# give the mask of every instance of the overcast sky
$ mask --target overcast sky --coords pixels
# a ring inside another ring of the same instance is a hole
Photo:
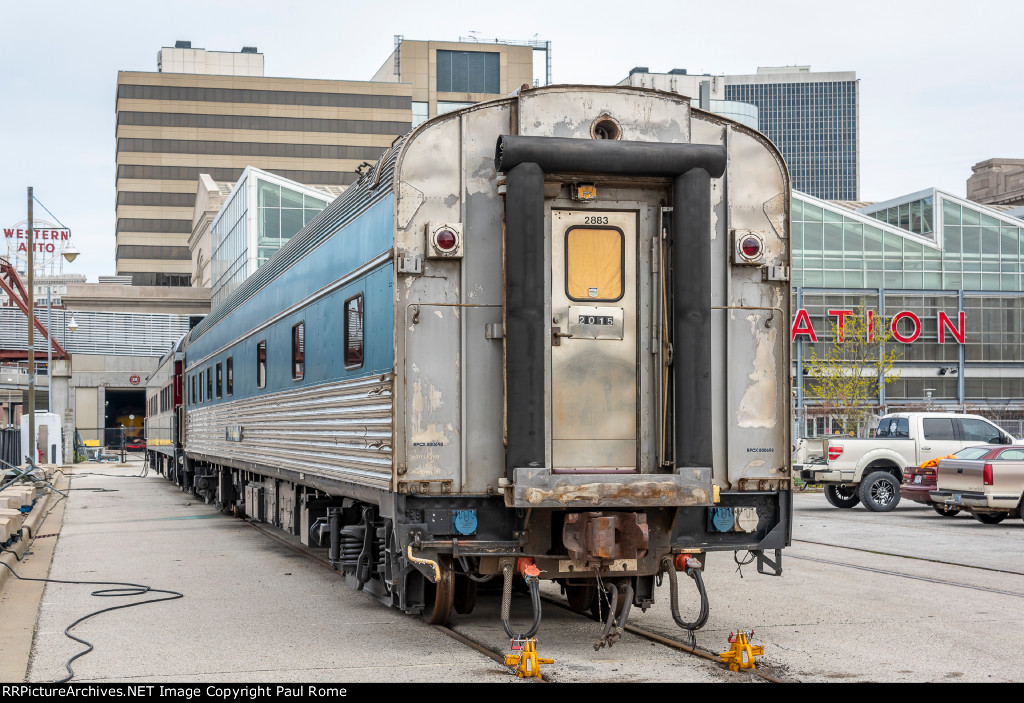
[[[813,71],[855,71],[860,82],[861,199],[884,200],[932,186],[963,196],[973,163],[995,157],[1024,158],[1024,92],[1022,88],[1024,3],[1008,1],[942,2],[788,2],[709,1],[652,3],[519,1],[506,3],[460,2],[202,0],[61,2],[0,0],[0,90],[4,104],[0,117],[0,226],[9,226],[26,218],[26,186],[69,228],[82,256],[65,271],[95,276],[114,273],[115,171],[115,90],[117,70],[156,71],[156,51],[181,39],[208,50],[234,51],[253,44],[265,55],[266,76],[368,80],[392,52],[395,33],[410,39],[455,40],[472,32],[483,38],[552,40],[553,80],[557,83],[616,84],[636,65],[658,72],[684,67],[692,73],[738,74],[755,72],[758,66],[811,65]]]

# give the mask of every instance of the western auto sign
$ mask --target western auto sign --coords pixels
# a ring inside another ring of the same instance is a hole
[[[904,344],[914,343],[920,336],[922,329],[921,318],[912,311],[902,310],[893,315],[889,324],[889,330],[893,339]],[[965,344],[965,312],[958,312],[955,320],[941,310],[938,314],[938,342],[942,344],[948,341]],[[811,323],[810,317],[805,309],[798,309],[791,328],[791,341],[796,341],[798,337],[805,336],[809,342],[817,342],[818,338]],[[842,344],[846,318],[855,314],[855,310],[845,309],[829,309],[827,315],[835,320],[838,333],[838,342]],[[874,312],[869,310],[865,314],[868,332],[868,342],[873,341],[876,324]]]
[[[71,230],[44,220],[35,220],[32,232],[32,246],[35,268],[41,268],[61,255],[70,242]],[[11,227],[3,227],[4,240],[7,244],[8,256],[27,262],[28,254],[28,221],[24,220]]]

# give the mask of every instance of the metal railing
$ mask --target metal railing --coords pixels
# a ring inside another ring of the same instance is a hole
[[[123,463],[127,457],[127,452],[132,451],[144,450],[145,446],[143,431],[141,427],[133,427],[118,426],[114,427],[88,428],[76,427],[76,461],[79,456],[84,456],[86,460],[117,460]]]
[[[0,460],[10,465],[17,466],[23,463],[24,459],[21,455],[20,450],[20,428],[16,427],[5,427],[0,430]]]

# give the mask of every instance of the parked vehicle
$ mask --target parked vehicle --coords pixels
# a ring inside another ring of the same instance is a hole
[[[862,502],[870,511],[887,512],[895,508],[900,499],[900,486],[909,467],[917,467],[925,461],[954,453],[965,447],[988,444],[1011,445],[1014,437],[981,416],[949,413],[892,413],[881,418],[873,438],[828,437],[822,440],[818,452],[810,441],[801,446],[802,456],[808,458],[795,474],[805,481],[824,484],[826,498],[834,507],[851,508]]]
[[[933,459],[923,462],[919,467],[908,467],[900,487],[900,497],[904,499],[930,506],[940,515],[946,517],[952,517],[962,512],[957,508],[951,508],[943,504],[937,503],[931,499],[930,493],[936,489],[937,467],[940,459]],[[976,458],[991,451],[990,447],[983,445],[963,449],[942,459],[958,457],[968,459]]]
[[[951,510],[968,510],[974,518],[985,524],[998,524],[1008,517],[1024,517],[1024,447],[975,448],[974,452],[960,453],[956,457],[939,461],[936,489],[930,492],[931,500]]]

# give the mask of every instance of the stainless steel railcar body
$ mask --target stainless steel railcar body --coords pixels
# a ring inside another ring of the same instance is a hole
[[[674,566],[677,555],[749,548],[769,570],[781,571],[781,549],[790,542],[789,401],[789,179],[781,156],[764,136],[726,119],[691,109],[687,98],[628,87],[557,86],[532,90],[434,118],[418,127],[295,239],[266,266],[278,269],[240,291],[190,336],[186,372],[209,386],[210,368],[234,355],[237,370],[252,366],[258,338],[317,319],[306,331],[304,355],[341,353],[338,320],[358,285],[389,292],[390,300],[366,320],[367,356],[375,339],[390,347],[360,374],[325,360],[321,375],[270,391],[189,405],[186,442],[190,475],[217,476],[214,499],[330,547],[330,559],[363,588],[392,605],[442,621],[451,606],[464,611],[477,576],[508,573],[519,557],[529,557],[542,578],[559,579],[576,605],[590,598],[594,575],[630,581],[630,598],[641,607],[652,602],[654,576]],[[321,270],[328,255],[347,258],[330,276]],[[280,292],[288,275],[303,281]]]
[[[172,472],[181,465],[183,458],[180,428],[181,423],[182,391],[182,365],[184,357],[182,337],[159,361],[156,370],[146,378],[146,412],[144,432],[146,447],[146,460],[150,466],[161,473]]]

